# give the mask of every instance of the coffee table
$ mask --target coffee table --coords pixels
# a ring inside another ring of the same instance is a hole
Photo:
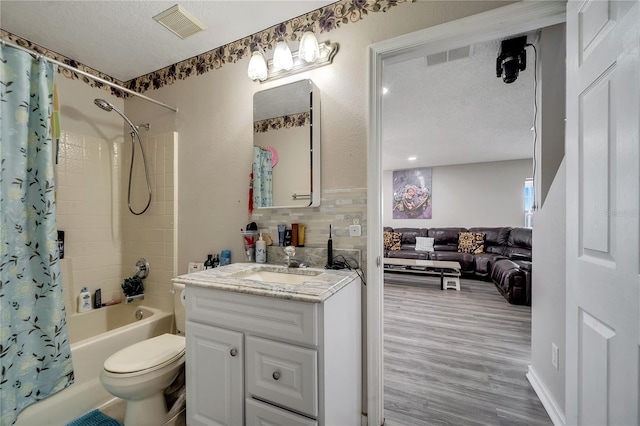
[[[415,259],[388,258],[383,259],[384,270],[392,272],[410,272],[423,274],[440,276],[441,290],[453,288],[460,292],[460,283],[459,279],[461,275],[461,266],[458,262],[452,261],[423,260]]]

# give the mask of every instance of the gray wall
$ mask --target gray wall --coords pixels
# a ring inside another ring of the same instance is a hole
[[[523,191],[525,179],[531,177],[532,163],[530,159],[516,160],[432,167],[432,219],[392,219],[392,200],[393,196],[392,181],[393,171],[385,171],[383,175],[383,226],[400,227],[444,227],[505,226],[520,227],[524,225],[523,202]]]
[[[542,104],[544,109],[539,130],[542,138],[537,150],[539,159],[537,185],[538,209],[534,216],[533,243],[533,261],[535,270],[532,276],[532,338],[531,373],[535,375],[538,382],[542,384],[546,398],[560,416],[564,416],[565,406],[565,283],[566,197],[566,182],[564,156],[564,73],[559,76],[558,68],[561,64],[564,71],[565,48],[564,25],[558,25],[543,30],[540,41],[543,56],[540,64]],[[551,346],[553,342],[559,349],[558,370],[551,364]],[[541,192],[545,194],[544,198],[540,197]]]
[[[540,177],[540,196],[539,205],[543,204],[557,171],[564,156],[565,80],[565,24],[559,24],[542,30],[540,42],[540,61],[542,77],[544,81],[540,88],[541,93],[540,106],[540,121],[542,125],[540,131],[541,140],[546,141],[541,145],[540,156],[541,160]]]

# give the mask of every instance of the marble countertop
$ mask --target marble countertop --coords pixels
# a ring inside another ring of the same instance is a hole
[[[336,293],[354,279],[359,277],[355,272],[347,270],[328,270],[316,268],[287,268],[282,266],[267,264],[245,263],[236,263],[221,267],[174,277],[172,282],[182,284],[255,295],[294,300],[311,303],[321,303]],[[310,276],[308,280],[301,284],[284,284],[259,281],[251,279],[245,279],[237,276],[256,271],[263,271]]]

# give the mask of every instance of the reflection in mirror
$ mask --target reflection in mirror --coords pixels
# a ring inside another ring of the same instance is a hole
[[[314,207],[320,204],[320,95],[312,81],[307,79],[259,92],[254,95],[254,108],[253,199],[253,208],[300,207]]]

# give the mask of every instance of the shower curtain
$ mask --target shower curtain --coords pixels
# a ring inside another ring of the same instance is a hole
[[[73,382],[73,373],[64,306],[57,248],[56,211],[55,203],[50,125],[53,91],[53,66],[42,59],[35,59],[28,53],[1,45],[0,57],[0,314],[0,426],[13,425],[21,410],[33,403],[65,388]]]
[[[253,207],[269,207],[273,205],[272,170],[272,155],[270,151],[258,147],[254,147],[253,164]]]

